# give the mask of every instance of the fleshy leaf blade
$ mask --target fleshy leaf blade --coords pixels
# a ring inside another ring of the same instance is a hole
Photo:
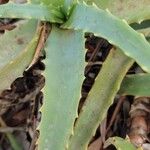
[[[128,75],[126,76],[122,83],[121,88],[119,92],[120,94],[125,95],[143,96],[150,96],[150,88],[149,90],[150,84],[150,74],[146,74],[142,73],[144,74]]]
[[[41,4],[41,3],[45,5],[49,5],[50,4],[54,6],[55,7],[59,8],[60,12],[61,12],[65,15],[67,15],[65,16],[69,15],[69,13],[73,5],[73,4],[77,2],[77,0],[30,0],[31,2],[32,3]]]
[[[4,31],[6,32],[2,35],[0,35],[0,50],[1,48],[0,55],[0,61],[1,61],[0,65],[0,69],[1,69],[8,63],[12,61],[13,61],[14,58],[25,49],[27,45],[32,39],[36,31],[37,27],[37,21],[29,20],[30,21],[25,21],[18,25],[14,30],[10,31]],[[9,44],[12,43],[14,44]]]
[[[100,36],[106,39],[112,44],[118,47],[128,56],[134,59],[145,71],[150,72],[150,60],[149,62],[150,54],[150,45],[146,40],[144,36],[137,32],[133,29],[124,21],[114,16],[109,12],[98,8],[93,6],[89,6],[85,4],[76,4],[72,10],[72,12],[67,22],[61,26],[64,28],[79,30],[83,30],[85,32],[91,32],[95,33],[96,36]]]
[[[0,18],[16,18],[31,19],[35,19],[43,21],[47,21],[55,23],[55,22],[60,23],[64,22],[62,21],[63,17],[64,17],[62,13],[60,13],[60,10],[55,7],[51,6],[53,5],[48,5],[36,4],[32,3],[18,4],[11,2],[1,5],[0,6]]]
[[[4,39],[2,36],[0,39],[0,41],[6,40],[5,41],[6,44],[2,45],[0,45],[1,49],[0,55],[1,54],[5,59],[5,60],[1,57],[0,56],[1,61],[0,72],[0,83],[1,81],[0,88],[0,92],[1,92],[5,89],[9,88],[12,82],[17,78],[21,76],[22,76],[23,72],[28,66],[32,60],[32,59],[34,55],[35,51],[38,41],[39,35],[38,33],[35,35],[37,25],[37,21],[33,20],[30,21],[29,21],[24,25],[20,26],[20,28],[17,28],[12,31],[6,33],[6,35],[4,35]],[[18,40],[19,37],[21,38],[19,40],[24,40],[19,42],[25,42],[21,44],[23,45],[18,45],[18,42],[15,41]],[[12,51],[11,48],[9,46],[11,42],[15,45],[12,46]],[[20,33],[22,35],[17,35]],[[32,40],[31,41],[31,42],[28,41]],[[7,43],[8,46],[6,46]],[[30,45],[25,45],[28,44]]]
[[[97,128],[102,121],[106,115],[108,109],[113,102],[114,99],[116,94],[120,87],[120,85],[126,73],[133,63],[134,61],[130,58],[123,54],[120,50],[116,49],[116,50],[112,49],[109,54],[109,55],[105,61],[100,72],[97,77],[95,82],[92,88],[87,97],[86,102],[83,107],[76,122],[74,130],[74,133],[70,139],[69,146],[68,150],[76,150],[77,147],[78,149],[79,150],[83,150],[87,149],[89,142],[95,134]]]
[[[83,82],[85,62],[84,61],[85,54],[84,45],[84,34],[79,31],[67,30],[63,30],[53,26],[52,31],[47,41],[46,49],[46,61],[45,59],[46,69],[44,75],[46,78],[46,83],[45,87],[43,91],[45,96],[44,97],[44,103],[41,109],[42,117],[39,128],[40,132],[40,137],[38,141],[39,150],[47,149],[64,150],[67,146],[69,138],[73,131],[73,126],[76,116],[77,118],[77,113],[78,105],[80,97],[82,82]]]
[[[103,9],[107,9],[114,15],[122,19],[125,19],[129,24],[132,23],[136,22],[139,23],[143,21],[143,20],[147,20],[150,19],[150,1],[148,0],[84,0],[86,2],[89,4],[92,4],[94,2],[99,8]],[[83,0],[79,0],[79,1],[83,1]]]

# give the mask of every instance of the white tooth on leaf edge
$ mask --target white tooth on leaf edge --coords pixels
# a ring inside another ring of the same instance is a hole
[[[111,44],[113,44],[113,41],[109,40],[108,42]]]
[[[74,132],[72,128],[71,133],[71,135],[74,135]]]
[[[78,118],[79,116],[77,112],[76,113],[75,117]]]
[[[138,22],[140,25],[143,21],[144,20],[138,20]]]
[[[99,9],[97,5],[93,2],[92,5],[93,6],[97,9]]]
[[[144,70],[149,73],[150,73],[150,67],[149,69],[146,67],[141,65],[143,69]]]
[[[123,22],[128,25],[127,21],[124,19],[122,19]]]
[[[140,33],[141,37],[145,39],[145,37],[143,33]]]
[[[83,4],[87,6],[89,5],[84,1],[83,0]]]
[[[67,142],[66,147],[65,149],[68,150],[69,146]]]
[[[110,15],[111,13],[108,8],[104,9],[106,10],[106,13],[107,11]]]
[[[100,37],[101,37],[100,34],[96,33],[94,33],[95,36]]]

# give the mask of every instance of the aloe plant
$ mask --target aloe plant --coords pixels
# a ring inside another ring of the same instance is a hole
[[[25,69],[31,66],[39,53],[37,53],[38,48],[38,43],[43,35],[41,32],[41,27],[39,22],[47,22],[51,24],[49,35],[45,44],[46,58],[44,61],[46,68],[45,72],[43,73],[46,79],[46,84],[43,90],[44,96],[44,103],[41,109],[42,115],[41,123],[38,128],[40,132],[40,136],[37,143],[40,150],[62,150],[66,149],[71,150],[83,150],[87,149],[88,145],[98,126],[104,118],[109,107],[112,103],[115,96],[121,87],[120,94],[127,94],[138,95],[138,91],[130,89],[129,77],[124,78],[128,70],[135,61],[140,65],[145,72],[150,73],[150,45],[148,40],[149,34],[149,28],[137,30],[132,28],[131,23],[140,23],[143,21],[150,19],[150,0],[135,2],[131,0],[116,1],[108,0],[88,0],[84,2],[83,0],[78,1],[74,0],[31,0],[24,4],[18,4],[11,2],[0,6],[0,18],[11,18],[30,19],[25,24],[14,30],[7,33],[0,37],[1,41],[5,40],[11,42],[13,42],[15,34],[22,33],[20,34],[26,35],[23,40],[28,40],[21,45],[15,43],[12,54],[7,52],[1,43],[1,55],[0,59],[1,63],[0,78],[1,83],[0,90],[1,91],[8,87],[14,79],[20,76]],[[80,114],[77,113],[81,90],[82,83],[84,78],[84,69],[85,65],[84,58],[86,50],[84,48],[84,32],[91,32],[95,35],[106,39],[114,46],[103,65],[102,69],[95,82],[89,94]],[[148,91],[144,93],[139,86],[140,94],[142,93],[149,95]],[[130,80],[140,80],[140,77],[132,78]],[[7,57],[7,61],[3,61],[3,57]],[[138,86],[136,81],[133,86]],[[145,82],[148,80],[145,76],[144,80]],[[44,47],[40,47],[41,52]],[[121,86],[122,81],[123,81],[123,85]],[[75,124],[75,119],[77,120]]]
[[[128,95],[143,96],[150,96],[149,90],[150,80],[150,74],[146,73],[139,73],[141,74],[131,75],[127,75],[123,81],[121,85],[121,87],[119,93],[122,95]]]

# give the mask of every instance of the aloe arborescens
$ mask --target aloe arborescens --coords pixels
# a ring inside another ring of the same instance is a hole
[[[104,117],[108,108],[113,100],[120,87],[122,81],[126,73],[135,60],[146,72],[150,72],[150,45],[144,35],[135,30],[130,27],[130,23],[137,23],[150,18],[150,4],[149,0],[145,0],[139,8],[138,2],[135,3],[133,9],[127,9],[134,4],[132,0],[115,1],[109,0],[99,0],[101,1],[92,0],[88,1],[89,5],[81,0],[79,2],[74,0],[31,0],[24,4],[17,4],[10,2],[0,6],[0,18],[12,18],[35,19],[42,21],[46,21],[52,24],[50,33],[45,46],[46,55],[46,59],[44,60],[46,67],[44,74],[46,78],[46,84],[43,92],[45,96],[42,108],[42,119],[39,127],[40,135],[38,142],[38,146],[40,150],[46,149],[55,150],[62,150],[66,149],[73,150],[77,149],[82,150],[86,149],[90,140],[95,132],[98,125]],[[84,58],[85,53],[84,46],[84,32],[91,32],[106,39],[117,48],[112,49],[102,68],[101,74],[100,72],[83,108],[81,114],[77,115],[77,112],[81,89],[84,76],[83,75],[85,65]],[[37,32],[32,41],[28,45],[24,53],[22,54],[17,53],[15,57],[6,64],[0,71],[0,79],[3,80],[3,75],[12,74],[13,71],[17,72],[13,79],[21,74],[21,73],[32,61],[38,42],[41,35]],[[118,3],[124,8],[119,12]],[[35,21],[31,21],[27,27],[32,28],[31,25]],[[7,84],[7,88],[12,81],[11,79]],[[26,59],[26,63],[22,60],[22,56]],[[74,128],[74,122],[78,116],[77,121]],[[12,67],[13,64],[13,70],[9,70],[8,68]],[[7,36],[13,32],[12,30]],[[19,67],[23,65],[24,63],[24,67]],[[4,86],[6,83],[4,80]],[[34,27],[37,25],[37,22]]]

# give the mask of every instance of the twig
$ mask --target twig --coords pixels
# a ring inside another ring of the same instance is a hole
[[[109,131],[112,125],[115,120],[116,116],[118,113],[124,100],[127,98],[123,96],[123,97],[120,98],[114,111],[111,119],[106,131],[106,133]]]
[[[87,65],[88,67],[89,63],[92,63],[90,62],[94,61],[95,57],[96,57],[98,52],[99,52],[100,47],[104,42],[104,40],[100,39],[96,47],[89,60]],[[87,74],[91,68],[90,66],[85,72],[85,74]]]

